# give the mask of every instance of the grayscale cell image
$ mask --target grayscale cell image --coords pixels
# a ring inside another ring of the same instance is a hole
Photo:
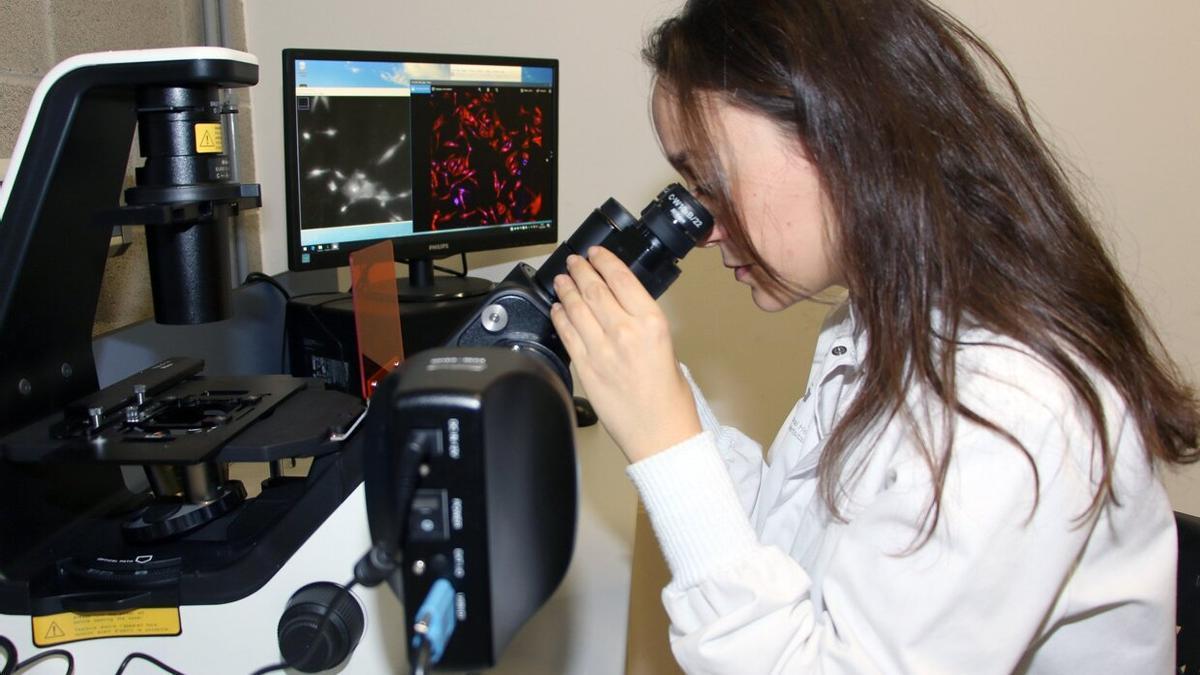
[[[299,100],[297,113],[302,219],[305,228],[353,225],[411,220],[413,215],[411,142],[409,131],[411,109],[408,97],[347,97],[312,96]]]

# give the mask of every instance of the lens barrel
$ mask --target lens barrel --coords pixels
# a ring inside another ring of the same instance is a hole
[[[572,236],[565,241],[536,272],[535,280],[552,301],[557,298],[552,286],[554,277],[566,272],[566,258],[573,253],[585,256],[591,246],[602,246],[611,251],[627,264],[653,298],[658,298],[679,275],[678,261],[711,232],[713,221],[711,214],[680,184],[671,184],[664,189],[642,210],[640,219],[635,217],[616,201],[610,198],[590,214]]]
[[[228,318],[231,304],[229,279],[228,218],[215,204],[239,199],[242,187],[234,178],[232,159],[225,150],[221,132],[223,111],[216,86],[190,87],[147,87],[138,92],[138,123],[139,145],[146,162],[135,170],[136,186],[126,190],[126,203],[132,206],[161,205],[189,215],[172,216],[173,223],[148,226],[146,232],[152,294],[156,321],[167,324],[196,324]]]

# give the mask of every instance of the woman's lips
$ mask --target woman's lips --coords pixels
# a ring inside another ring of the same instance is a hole
[[[733,267],[735,279],[740,282],[745,282],[749,277],[751,273],[751,265],[740,265]]]

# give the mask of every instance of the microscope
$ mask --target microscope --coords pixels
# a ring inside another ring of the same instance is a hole
[[[219,90],[257,82],[258,62],[250,55],[215,47],[83,54],[53,68],[36,91],[0,195],[0,407],[0,614],[26,617],[22,635],[1,631],[26,647],[48,647],[88,638],[177,635],[197,628],[186,608],[232,603],[259,593],[361,480],[361,451],[336,435],[361,415],[362,402],[287,375],[209,375],[193,356],[172,357],[101,389],[92,349],[92,327],[113,225],[145,225],[155,314],[159,323],[187,325],[224,320],[230,313],[227,235],[229,217],[261,205],[259,186],[237,183],[222,131],[235,110],[221,102]],[[273,477],[253,500],[227,472],[230,462],[275,462],[294,457],[314,458],[307,478]],[[144,164],[136,169],[136,185],[121,194],[135,128]]]
[[[0,194],[0,625],[8,666],[22,654],[53,648],[75,651],[84,671],[113,670],[114,660],[152,654],[178,667],[207,662],[214,644],[222,646],[220,659],[244,658],[311,673],[342,666],[374,672],[402,661],[459,670],[493,667],[513,636],[560,584],[572,556],[578,504],[569,360],[548,322],[552,278],[564,268],[566,255],[599,244],[618,252],[657,298],[679,273],[675,263],[711,229],[712,218],[682,186],[669,186],[636,218],[610,199],[538,270],[519,264],[443,347],[417,353],[382,381],[369,403],[304,378],[275,374],[209,374],[198,357],[172,356],[103,388],[99,386],[91,333],[111,230],[115,224],[145,225],[155,317],[159,323],[185,325],[219,321],[229,316],[227,220],[262,203],[258,185],[237,183],[222,131],[236,110],[221,101],[220,90],[256,84],[258,61],[249,54],[207,46],[74,56],[50,71],[37,90]],[[307,476],[272,475],[253,499],[227,469],[232,462],[274,462],[311,457]],[[120,200],[134,131],[145,162]],[[387,597],[349,592],[354,584],[391,589]],[[269,626],[248,626],[245,617],[278,616]]]

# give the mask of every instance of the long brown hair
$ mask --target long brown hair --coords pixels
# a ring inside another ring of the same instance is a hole
[[[765,115],[798,139],[819,173],[833,213],[832,236],[856,315],[869,336],[861,391],[827,440],[820,464],[821,494],[838,517],[838,495],[860,464],[850,465],[850,451],[878,421],[899,415],[916,425],[904,397],[915,386],[932,392],[946,409],[1001,434],[1023,452],[1037,473],[1031,454],[1011,435],[960,402],[956,389],[956,343],[962,327],[979,326],[1018,341],[1062,376],[1095,424],[1094,450],[1104,469],[1087,517],[1114,498],[1112,454],[1101,397],[1079,360],[1113,383],[1135,420],[1151,461],[1195,462],[1200,415],[1194,392],[1183,383],[1074,195],[1064,171],[1036,129],[1014,80],[992,51],[964,25],[924,0],[689,0],[678,15],[665,21],[651,34],[643,55],[673,100],[695,172],[704,176],[730,239],[780,285],[784,282],[751,245],[716,156],[705,100],[713,98]],[[936,487],[926,517],[926,537],[936,525],[953,444],[952,425],[945,422],[945,448],[921,447]],[[1004,97],[989,88],[981,64],[1005,83]]]

